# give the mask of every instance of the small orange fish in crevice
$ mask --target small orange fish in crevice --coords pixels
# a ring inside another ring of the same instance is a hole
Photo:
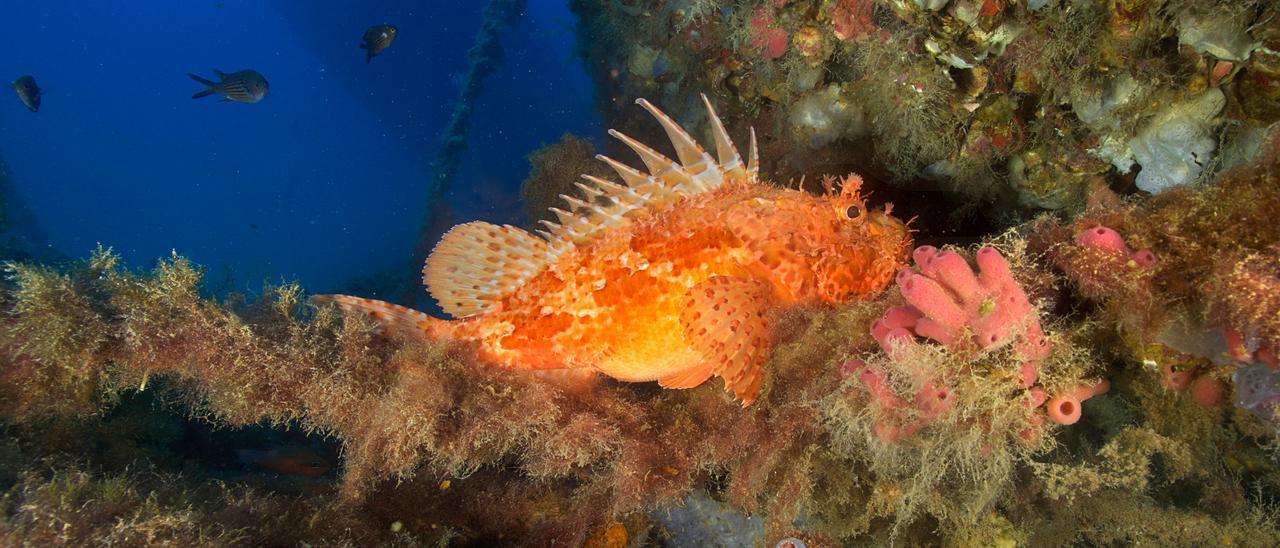
[[[424,283],[445,312],[460,319],[448,322],[394,304],[341,295],[317,295],[316,302],[332,302],[348,312],[370,315],[393,332],[439,340],[476,340],[481,359],[509,368],[580,378],[600,373],[625,381],[659,381],[665,388],[692,388],[714,375],[723,378],[727,389],[746,406],[756,400],[763,377],[763,366],[772,347],[766,312],[776,306],[847,302],[880,294],[900,267],[912,242],[907,227],[887,211],[868,211],[858,192],[862,179],[849,175],[838,192],[829,179],[825,196],[759,183],[755,136],[752,130],[748,160],[744,162],[705,96],[717,156],[705,152],[679,125],[646,100],[636,101],[656,117],[674,144],[678,162],[614,130],[609,132],[639,154],[648,174],[601,155],[623,181],[619,183],[584,175],[583,197],[563,196],[570,210],[552,209],[560,219],[536,235],[515,227],[473,222],[454,227],[439,242],[424,266]]]
[[[327,474],[332,467],[330,463],[313,450],[303,447],[286,447],[265,450],[235,449],[236,459],[240,463],[283,475],[313,477],[319,477]]]

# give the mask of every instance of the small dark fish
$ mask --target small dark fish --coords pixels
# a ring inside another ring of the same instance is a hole
[[[188,72],[190,78],[207,86],[209,88],[193,95],[192,99],[198,99],[213,94],[219,94],[224,95],[224,102],[256,103],[262,100],[267,94],[269,87],[267,80],[258,72],[247,69],[228,74],[214,69],[215,73],[221,81],[214,82]]]
[[[325,475],[332,468],[331,464],[317,453],[306,447],[283,447],[264,450],[235,449],[237,460],[243,464],[274,472],[278,474],[296,476],[317,477]]]
[[[393,42],[397,35],[398,30],[395,26],[389,25],[377,25],[369,28],[363,35],[363,42],[359,48],[366,50],[366,63],[370,62],[372,58],[379,54],[388,47]]]
[[[42,91],[38,86],[32,76],[28,75],[24,75],[17,79],[13,84],[15,90],[22,103],[32,112],[37,112],[40,108]]]

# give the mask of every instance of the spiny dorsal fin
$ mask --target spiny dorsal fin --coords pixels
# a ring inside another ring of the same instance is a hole
[[[570,205],[569,211],[552,208],[560,223],[542,221],[547,230],[539,232],[549,236],[549,244],[554,253],[559,253],[571,245],[587,241],[601,230],[622,225],[630,212],[667,203],[683,197],[716,188],[727,182],[755,183],[758,169],[755,136],[752,129],[748,164],[744,167],[741,157],[707,98],[703,94],[702,99],[707,108],[716,147],[716,158],[712,157],[676,122],[647,100],[638,98],[637,103],[651,113],[663,127],[674,146],[679,162],[674,161],[653,149],[614,129],[608,132],[635,151],[645,165],[647,174],[606,156],[596,156],[616,171],[623,184],[583,175],[589,184],[577,183],[587,200],[562,196]]]
[[[456,226],[443,236],[426,261],[423,271],[423,282],[445,312],[459,318],[471,316],[488,311],[502,299],[544,269],[554,255],[546,241],[521,229],[507,225],[499,226],[484,222],[471,222]]]

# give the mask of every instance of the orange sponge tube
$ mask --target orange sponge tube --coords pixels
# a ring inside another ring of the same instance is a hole
[[[1105,379],[1092,386],[1083,386],[1050,399],[1045,407],[1050,419],[1059,424],[1070,425],[1080,421],[1082,410],[1082,402],[1094,396],[1106,393],[1110,387],[1109,381]]]
[[[1049,418],[1058,424],[1069,425],[1076,423],[1081,417],[1081,401],[1073,394],[1065,394],[1050,399],[1046,407]]]

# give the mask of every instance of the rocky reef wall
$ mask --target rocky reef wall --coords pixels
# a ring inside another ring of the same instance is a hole
[[[709,92],[734,136],[757,127],[766,174],[780,185],[824,174],[863,173],[903,210],[934,216],[912,222],[922,243],[888,292],[862,303],[774,311],[774,347],[759,401],[744,410],[714,385],[679,391],[604,379],[578,390],[478,363],[472,347],[388,338],[369,319],[310,304],[295,284],[215,301],[200,293],[202,270],[176,254],[144,272],[127,268],[108,248],[70,264],[9,263],[0,303],[0,485],[5,491],[0,537],[14,542],[268,544],[493,544],[623,546],[714,539],[762,545],[1276,545],[1280,463],[1280,224],[1280,132],[1276,132],[1276,7],[1264,3],[1166,2],[768,0],[759,2],[575,0],[582,56],[599,83],[599,103],[612,123],[646,142],[664,142],[655,125],[629,122],[631,100],[649,97],[697,128],[697,93]],[[279,450],[270,466],[289,481],[230,479],[206,458],[179,452],[193,423],[227,430],[265,428],[309,434],[313,451],[327,440],[339,457],[332,470]],[[568,137],[536,154],[522,194],[531,205],[566,191],[591,154],[591,143]],[[985,217],[985,227],[956,234],[958,216]],[[921,204],[938,198],[961,213],[940,213]]]

